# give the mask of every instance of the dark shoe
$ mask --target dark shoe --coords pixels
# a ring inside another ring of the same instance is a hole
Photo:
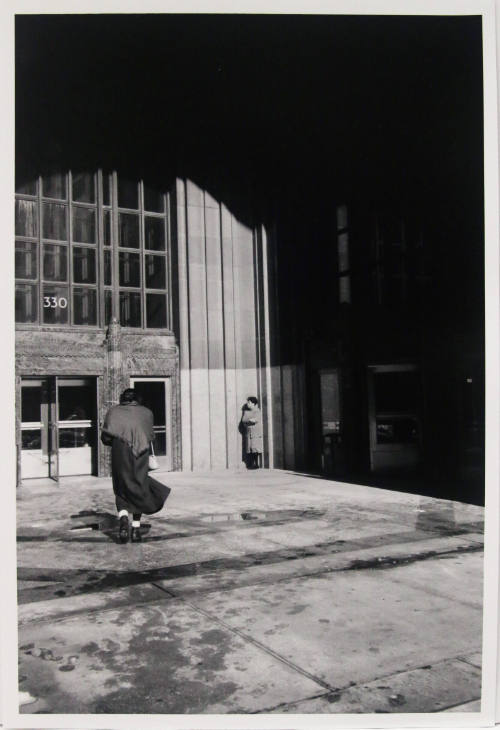
[[[122,516],[119,521],[119,539],[122,544],[127,543],[129,539],[129,521],[127,516]]]
[[[131,542],[134,543],[141,542],[142,538],[140,528],[136,527],[132,527],[131,536]]]

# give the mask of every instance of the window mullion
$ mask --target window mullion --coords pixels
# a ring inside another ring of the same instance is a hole
[[[171,245],[171,238],[172,234],[171,229],[171,201],[170,192],[168,191],[164,196],[165,223],[166,227],[166,250],[165,254],[167,298],[167,325],[168,329],[172,329],[172,308],[173,304],[172,299],[171,272],[171,261],[170,257]]]
[[[140,223],[139,234],[140,256],[140,267],[141,299],[141,310],[142,308],[141,318],[142,328],[146,329],[147,325],[146,312],[146,288],[145,253],[145,226],[144,203],[144,185],[143,180],[140,180],[139,187],[139,209]]]
[[[69,219],[68,224],[68,270],[69,274],[68,289],[69,324],[74,326],[73,297],[73,227],[72,204],[72,175],[71,170],[68,173],[68,178],[67,183],[68,187],[67,191],[68,203],[68,215]]]
[[[97,225],[97,263],[98,269],[96,278],[98,286],[97,307],[98,307],[97,320],[98,326],[102,327],[106,326],[105,318],[104,295],[104,245],[103,222],[103,211],[102,170],[98,169],[96,176],[96,183]]]
[[[38,300],[38,311],[37,315],[38,324],[43,324],[43,270],[42,265],[43,265],[42,242],[42,203],[41,199],[42,187],[42,178],[39,174],[38,179],[37,201],[38,203],[38,278],[38,289],[39,293]]]
[[[118,225],[118,208],[117,185],[117,172],[113,171],[112,175],[111,194],[111,235],[112,265],[112,318],[114,317],[121,323],[120,319],[119,298],[119,291],[120,287],[119,276]]]

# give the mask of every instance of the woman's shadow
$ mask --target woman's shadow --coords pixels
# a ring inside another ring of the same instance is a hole
[[[122,544],[119,538],[119,520],[117,515],[109,512],[92,510],[83,510],[78,513],[70,516],[72,520],[80,520],[83,524],[75,524],[71,529],[72,531],[86,533],[90,530],[99,532],[106,536],[108,539],[116,544]],[[150,530],[151,525],[146,523],[141,523],[141,535],[147,534]],[[85,539],[80,538],[79,541],[93,541],[91,538]]]

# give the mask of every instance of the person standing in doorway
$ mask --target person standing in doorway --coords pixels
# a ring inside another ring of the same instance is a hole
[[[263,443],[262,420],[261,412],[259,406],[258,399],[253,396],[249,396],[243,409],[241,423],[245,441],[245,448],[247,469],[259,469],[259,456],[263,451]]]
[[[112,480],[119,520],[119,542],[126,543],[129,539],[129,512],[133,517],[130,539],[133,543],[142,541],[140,526],[141,514],[153,514],[161,510],[170,491],[168,487],[153,479],[148,474],[148,465],[151,444],[154,438],[153,415],[151,411],[140,404],[134,389],[128,388],[121,395],[119,404],[110,408],[105,417],[100,440],[112,448]]]

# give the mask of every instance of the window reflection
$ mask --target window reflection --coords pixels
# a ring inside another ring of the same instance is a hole
[[[55,173],[48,176],[44,176],[42,180],[42,193],[43,197],[59,199],[65,200],[67,197],[67,193],[66,174]]]
[[[43,275],[45,280],[52,281],[67,281],[67,247],[53,244],[44,244],[43,255]]]
[[[65,205],[48,203],[44,203],[42,208],[43,222],[43,237],[47,239],[60,240],[67,240],[67,220],[66,211],[67,209]]]
[[[37,201],[32,201],[19,199],[15,201],[15,234],[19,236],[32,237],[38,237],[38,216]]]
[[[95,188],[94,175],[89,173],[74,173],[72,182],[73,192],[73,201],[82,202],[95,203]]]
[[[75,288],[73,292],[73,299],[74,325],[84,325],[93,326],[97,324],[97,314],[96,291],[95,289]]]
[[[38,274],[37,267],[37,260],[38,244],[34,242],[16,241],[15,256],[15,274],[16,278],[27,279],[36,279]]]
[[[120,294],[120,322],[122,326],[129,327],[141,327],[141,295],[137,292],[122,292]]]
[[[68,287],[55,286],[49,285],[44,285],[43,290],[43,303],[42,305],[43,319],[44,324],[68,324]]]
[[[73,250],[73,281],[76,283],[96,283],[96,253],[94,249],[87,248],[75,247]]]
[[[119,246],[126,248],[139,248],[139,216],[134,214],[120,213],[119,216],[118,226],[119,230]]]
[[[159,289],[164,289],[166,282],[166,260],[164,256],[146,255],[146,285],[148,288]]]
[[[38,317],[38,286],[30,284],[16,284],[15,291],[15,321],[21,323],[33,323],[37,321]]]
[[[146,326],[149,328],[164,328],[167,326],[166,309],[166,296],[163,294],[156,294],[148,293],[146,296],[147,321]]]
[[[16,321],[25,323],[106,325],[114,314],[124,326],[162,328],[167,326],[167,198],[165,194],[141,181],[121,179],[120,175],[82,170],[65,174],[53,173],[34,180],[17,182],[15,205],[15,227]],[[113,311],[113,285],[123,287],[118,296],[118,311]],[[115,280],[114,267],[114,245],[119,246],[117,275]],[[101,296],[104,304],[102,314],[99,305]],[[72,291],[67,284],[78,285]],[[117,210],[116,203],[122,208],[130,210]],[[138,291],[124,291],[130,288]]]
[[[140,256],[139,254],[120,251],[119,256],[119,280],[121,286],[140,287],[141,283],[140,270]]]
[[[73,240],[80,243],[96,243],[96,225],[95,210],[79,207],[75,207],[73,210]]]
[[[137,182],[128,181],[119,177],[118,182],[118,206],[122,208],[127,208],[138,209],[138,186]]]
[[[163,218],[160,218],[145,216],[145,248],[151,250],[165,250],[165,226]]]

